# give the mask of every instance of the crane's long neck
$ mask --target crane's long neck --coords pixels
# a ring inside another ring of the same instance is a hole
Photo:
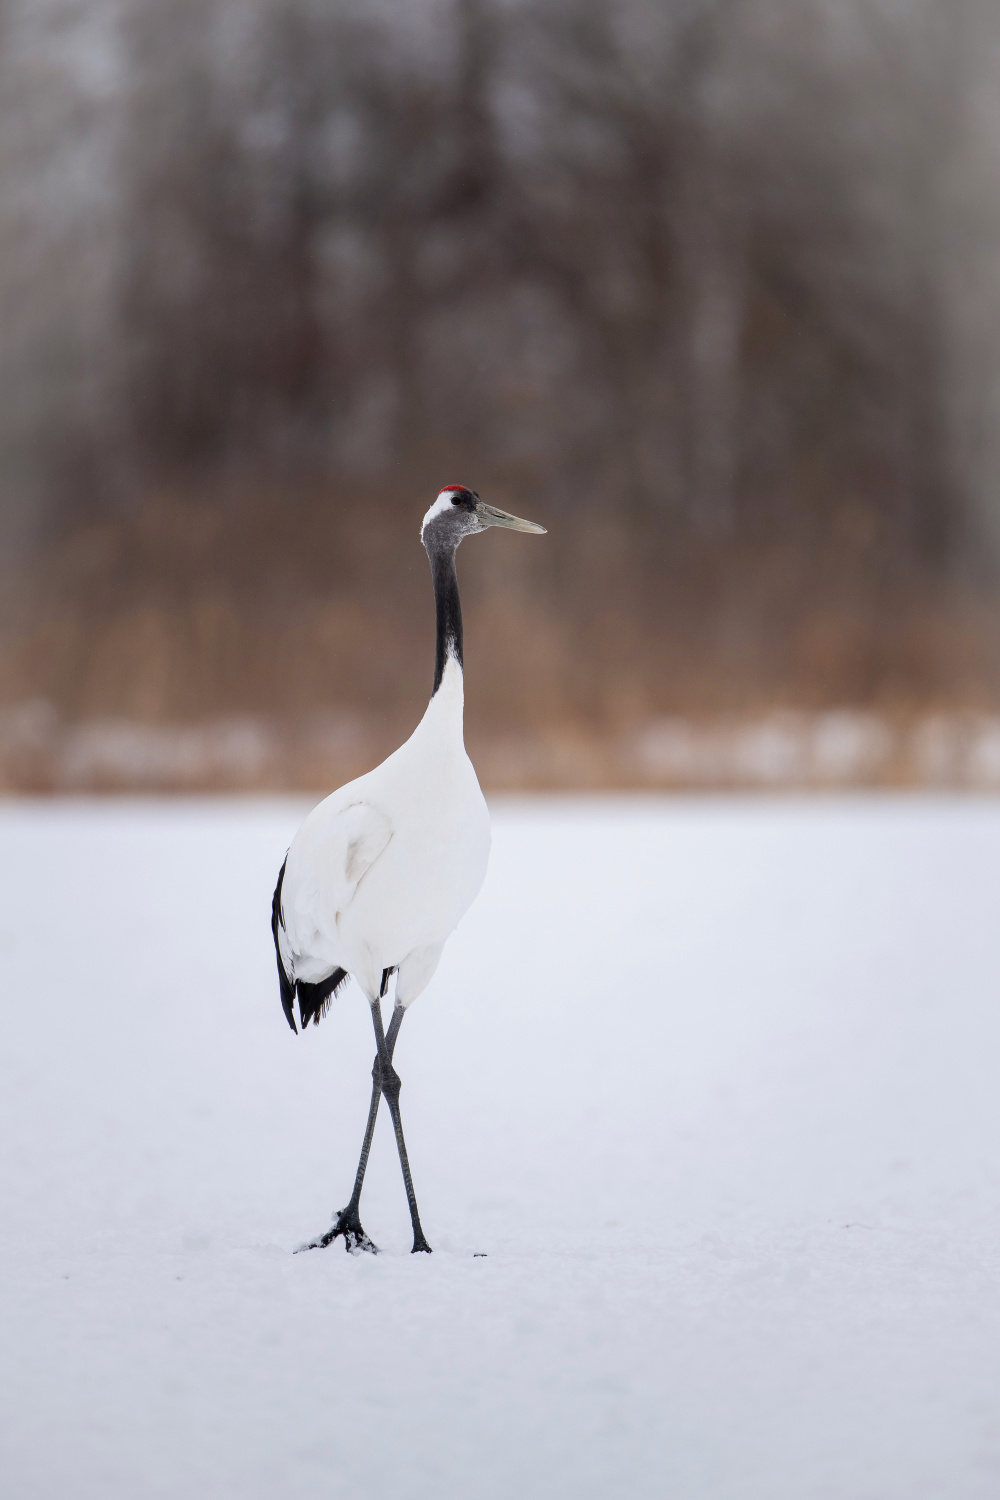
[[[459,674],[464,676],[463,661],[463,632],[454,547],[444,546],[429,549],[436,604],[437,634],[435,671],[432,698],[440,689],[449,659],[457,663]]]

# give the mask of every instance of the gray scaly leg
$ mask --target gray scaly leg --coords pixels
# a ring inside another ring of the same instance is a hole
[[[395,1006],[388,1034],[384,1034],[380,1002],[372,1006],[373,1022],[381,1067],[381,1088],[390,1110],[410,1213],[414,1239],[412,1253],[420,1251],[430,1253],[431,1249],[422,1231],[406,1150],[399,1106],[400,1080],[392,1065],[392,1056],[404,1013],[403,1007]]]

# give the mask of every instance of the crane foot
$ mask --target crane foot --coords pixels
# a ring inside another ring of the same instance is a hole
[[[357,1209],[349,1206],[338,1212],[333,1226],[320,1237],[299,1247],[295,1253],[314,1248],[327,1248],[339,1235],[344,1237],[345,1248],[348,1253],[356,1255],[364,1252],[378,1254],[378,1248],[362,1228]]]

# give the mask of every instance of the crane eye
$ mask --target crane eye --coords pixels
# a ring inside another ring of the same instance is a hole
[[[463,498],[460,494],[455,494],[452,498],[452,505],[454,506],[461,505]]]

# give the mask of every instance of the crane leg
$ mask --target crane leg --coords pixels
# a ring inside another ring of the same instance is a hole
[[[353,1190],[348,1204],[337,1213],[333,1226],[318,1238],[299,1247],[299,1249],[326,1248],[340,1235],[344,1236],[345,1248],[349,1253],[356,1254],[366,1251],[377,1255],[378,1248],[362,1228],[359,1215],[359,1205],[381,1094],[381,1075],[379,1062],[377,1058],[373,1070],[373,1086],[368,1119]]]
[[[392,1065],[395,1045],[405,1012],[402,1007],[394,1007],[388,1031],[383,1031],[380,998],[371,1007],[378,1051],[372,1067],[373,1084],[368,1119],[352,1195],[347,1205],[338,1212],[333,1226],[320,1237],[300,1247],[301,1250],[326,1247],[343,1234],[346,1248],[353,1255],[365,1251],[378,1254],[378,1248],[364,1231],[360,1221],[359,1206],[381,1095],[385,1095],[391,1115],[410,1212],[414,1238],[413,1252],[432,1252],[421,1227],[409,1166],[398,1103],[401,1082]],[[383,974],[382,995],[386,989],[388,977]]]
[[[321,1236],[300,1248],[325,1248],[339,1236],[343,1234],[347,1251],[355,1254],[365,1251],[377,1254],[378,1248],[365,1232],[360,1222],[359,1205],[382,1092],[382,1064],[381,1053],[377,1053],[372,1070],[373,1085],[368,1118],[353,1190],[348,1204],[338,1212],[333,1226]],[[383,1039],[390,1066],[399,1027],[394,1015],[388,1035]],[[388,975],[384,973],[382,983],[383,995],[387,985]],[[381,1021],[381,1004],[376,1001]]]
[[[395,1006],[388,1033],[384,1033],[380,1000],[371,1005],[378,1052],[375,1065],[380,1065],[381,1087],[390,1111],[411,1218],[413,1233],[412,1253],[432,1251],[422,1231],[407,1155],[399,1106],[400,1079],[392,1065],[392,1057],[404,1013],[403,1007]]]

